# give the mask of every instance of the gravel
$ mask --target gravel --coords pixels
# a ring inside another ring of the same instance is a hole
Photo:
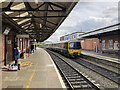
[[[71,59],[65,57],[59,54],[54,52],[55,54],[59,56],[63,59],[70,64],[79,71],[85,76],[87,77],[93,82],[97,85],[103,90],[109,89],[113,89],[117,90],[118,88],[118,84],[115,83],[108,79],[93,71],[87,68],[86,68],[83,66],[75,62]]]

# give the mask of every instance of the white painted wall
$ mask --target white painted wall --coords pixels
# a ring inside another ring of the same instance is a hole
[[[76,32],[78,33],[74,33],[70,34],[64,36],[64,41],[69,40],[78,40],[80,36],[82,33]]]

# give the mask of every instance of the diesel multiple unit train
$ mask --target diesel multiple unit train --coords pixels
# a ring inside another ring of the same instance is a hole
[[[79,41],[65,41],[61,42],[52,44],[48,44],[47,46],[47,50],[48,48],[49,50],[57,52],[65,56],[69,57],[74,58],[78,56],[80,56],[82,48],[81,47],[81,42]]]

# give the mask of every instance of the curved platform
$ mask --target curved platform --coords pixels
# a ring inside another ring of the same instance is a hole
[[[37,49],[34,54],[31,55],[31,56],[26,59],[20,60],[21,64],[21,70],[19,71],[2,71],[2,86],[3,90],[5,89],[3,88],[26,88],[24,89],[33,88],[65,88],[65,86],[60,75],[57,70],[56,67],[53,62],[50,56],[45,50],[41,48],[37,48]]]

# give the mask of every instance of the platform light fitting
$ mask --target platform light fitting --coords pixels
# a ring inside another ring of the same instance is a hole
[[[8,35],[9,31],[10,33],[10,28],[8,27],[6,27],[5,32],[4,30],[3,34]]]
[[[32,17],[32,13],[28,14],[31,16],[29,17]]]
[[[40,24],[40,28],[42,28],[42,24]]]
[[[36,39],[34,39],[34,42],[36,42]]]
[[[35,0],[35,3],[38,4],[38,0]]]

